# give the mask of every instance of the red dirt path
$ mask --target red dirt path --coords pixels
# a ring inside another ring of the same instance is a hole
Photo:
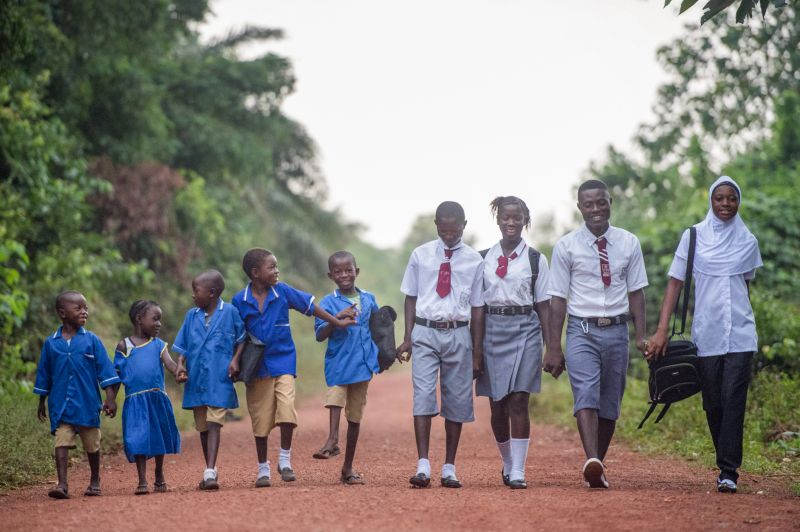
[[[486,399],[476,399],[477,422],[465,426],[457,461],[458,475],[466,487],[458,491],[437,486],[443,455],[443,430],[441,421],[435,418],[432,448],[433,487],[426,490],[410,489],[407,478],[415,472],[416,457],[411,416],[411,388],[408,373],[392,373],[379,376],[372,383],[355,466],[368,483],[363,486],[342,486],[338,481],[342,455],[329,460],[315,460],[310,457],[327,435],[327,412],[318,396],[303,403],[299,409],[300,425],[295,434],[293,465],[299,481],[287,484],[276,478],[278,432],[270,438],[269,456],[273,466],[273,488],[255,489],[255,453],[248,420],[225,426],[218,464],[221,487],[220,492],[201,492],[196,489],[203,467],[197,434],[185,432],[183,454],[167,458],[164,470],[172,492],[134,497],[136,469],[121,456],[103,457],[102,498],[80,497],[88,482],[88,467],[85,463],[70,469],[71,500],[53,501],[46,496],[48,484],[12,492],[0,498],[0,530],[150,530],[160,528],[242,530],[274,528],[302,530],[350,530],[411,528],[421,530],[668,530],[756,529],[800,530],[800,502],[776,482],[744,474],[741,482],[749,493],[726,495],[713,492],[714,471],[672,459],[644,456],[614,444],[607,461],[612,490],[592,491],[584,488],[579,474],[583,459],[576,431],[535,424],[527,471],[529,489],[512,491],[500,484],[501,465],[488,422]]]

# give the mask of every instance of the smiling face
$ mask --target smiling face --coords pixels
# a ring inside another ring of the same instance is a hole
[[[577,205],[588,228],[594,235],[599,236],[605,233],[609,226],[612,200],[608,190],[600,188],[593,188],[579,192]]]
[[[252,269],[250,277],[254,284],[264,287],[275,286],[278,282],[280,273],[278,268],[277,259],[274,254],[270,254],[256,267]]]
[[[525,214],[521,205],[515,203],[511,203],[500,207],[497,213],[497,224],[500,230],[503,239],[514,241],[519,239],[525,226],[527,225],[529,220]]]
[[[160,307],[156,306],[151,306],[137,318],[140,329],[143,335],[147,337],[153,338],[158,336],[160,331],[161,326],[162,312]]]
[[[443,217],[440,219],[436,219],[435,224],[437,228],[437,234],[443,241],[448,248],[450,248],[456,245],[461,241],[466,224],[467,222],[456,217]]]
[[[350,257],[335,257],[330,260],[330,269],[328,276],[337,286],[342,293],[348,294],[353,292],[355,288],[355,281],[360,271],[353,261]]]
[[[713,213],[716,217],[724,222],[728,221],[735,217],[738,211],[739,205],[739,197],[735,188],[729,185],[722,184],[713,190],[711,197],[711,204]]]
[[[64,297],[60,302],[57,312],[63,324],[71,327],[77,329],[84,326],[88,319],[88,305],[86,300],[83,295],[75,293]]]

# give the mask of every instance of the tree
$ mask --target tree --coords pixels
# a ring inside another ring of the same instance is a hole
[[[767,11],[771,6],[775,8],[781,8],[787,5],[786,0],[739,0],[739,5],[736,11],[736,22],[742,24],[747,19],[751,18],[758,4],[762,17],[766,16]],[[735,4],[737,0],[709,0],[703,7],[704,12],[701,18],[701,25]],[[699,0],[682,0],[680,7],[679,13],[682,13],[695,5]],[[665,7],[670,4],[673,0],[665,0]]]

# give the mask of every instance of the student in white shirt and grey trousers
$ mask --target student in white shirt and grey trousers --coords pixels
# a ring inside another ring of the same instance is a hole
[[[588,180],[579,187],[577,206],[585,222],[583,226],[561,238],[554,247],[550,268],[550,334],[546,336],[547,346],[543,369],[557,378],[566,366],[574,398],[574,412],[586,458],[582,472],[587,485],[592,488],[609,488],[603,461],[610,445],[624,392],[629,355],[629,341],[628,322],[633,320],[637,349],[645,352],[645,308],[644,289],[648,284],[640,243],[634,234],[610,225],[612,199],[605,184],[598,180]],[[566,362],[561,346],[561,333],[567,314]]]

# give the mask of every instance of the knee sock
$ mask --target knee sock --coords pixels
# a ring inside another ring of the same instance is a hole
[[[504,442],[496,442],[498,448],[503,462],[503,475],[509,475],[511,471],[512,467],[511,450],[511,440],[508,440]]]
[[[518,439],[512,438],[510,441],[510,451],[512,462],[512,468],[510,474],[510,480],[524,480],[525,476],[525,467],[528,451],[530,439]]]
[[[262,463],[258,463],[258,478],[266,477],[269,478],[270,476],[270,463],[271,462],[267,461]]]
[[[423,473],[429,478],[431,474],[431,469],[429,460],[424,458],[420,458],[418,462],[417,470],[417,474]]]
[[[281,448],[279,455],[279,470],[287,468],[291,468],[291,449],[285,449]]]
[[[456,474],[455,465],[453,464],[444,464],[442,468],[442,478],[444,478],[451,477],[456,478]]]

